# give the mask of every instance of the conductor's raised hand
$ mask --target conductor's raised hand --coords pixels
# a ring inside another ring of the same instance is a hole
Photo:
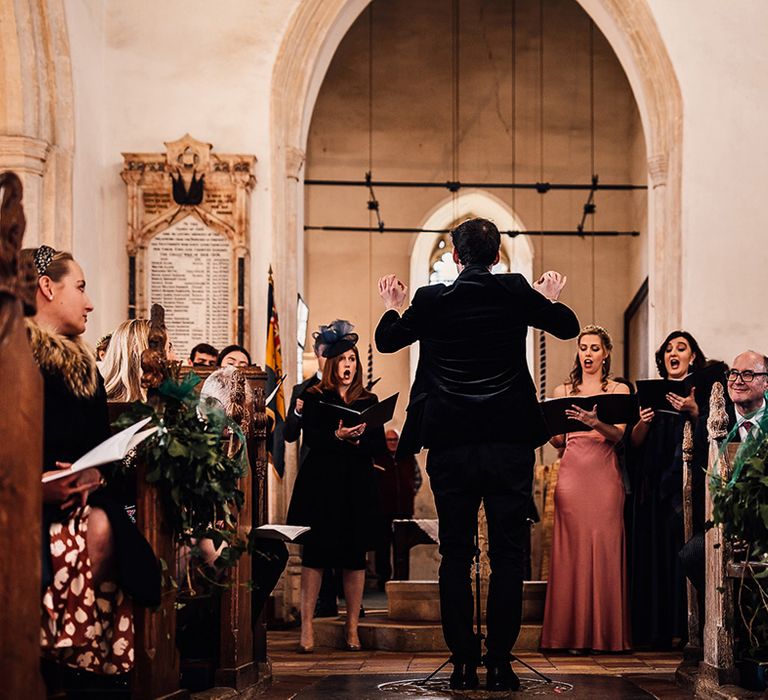
[[[563,276],[559,272],[553,271],[547,271],[531,286],[548,299],[553,302],[558,300],[559,296],[567,281],[567,276]]]
[[[402,282],[393,274],[389,274],[379,279],[378,284],[379,295],[383,301],[384,305],[387,310],[401,308],[405,301],[408,289],[406,285]]]

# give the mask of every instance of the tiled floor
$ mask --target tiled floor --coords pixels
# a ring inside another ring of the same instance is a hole
[[[427,676],[445,661],[445,656],[433,652],[409,653],[374,651],[350,652],[326,648],[317,648],[313,654],[297,654],[298,634],[297,630],[269,632],[269,651],[273,664],[273,686],[263,697],[267,700],[287,700],[322,678],[331,675],[411,674]],[[622,676],[658,698],[668,699],[692,697],[674,686],[674,671],[681,659],[680,653],[648,652],[636,652],[624,654],[604,654],[587,656],[547,655],[536,653],[520,654],[521,659],[545,674]],[[527,670],[515,665],[518,672],[528,674]],[[317,697],[330,697],[323,692]]]

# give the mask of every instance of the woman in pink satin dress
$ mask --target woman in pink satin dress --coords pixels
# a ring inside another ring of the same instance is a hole
[[[598,421],[596,408],[588,412],[574,405],[566,414],[588,426],[591,430],[552,437],[551,443],[558,448],[566,447],[561,460],[555,492],[554,532],[541,645],[545,648],[579,650],[622,651],[630,648],[623,512],[625,493],[615,446],[623,438],[625,426],[608,424]],[[603,393],[630,393],[627,385],[609,380],[612,343],[609,334],[601,326],[590,325],[583,328],[578,338],[578,351],[569,382],[556,387],[555,397],[597,395]]]

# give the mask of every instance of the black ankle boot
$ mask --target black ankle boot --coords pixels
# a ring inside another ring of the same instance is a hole
[[[476,689],[479,685],[479,679],[477,673],[477,667],[475,664],[455,662],[453,671],[450,676],[449,685],[451,689]]]
[[[518,677],[512,669],[509,661],[499,663],[495,663],[486,661],[487,672],[486,681],[486,689],[489,691],[517,691],[521,685]]]

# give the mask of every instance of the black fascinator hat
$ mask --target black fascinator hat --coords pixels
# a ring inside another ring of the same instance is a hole
[[[315,343],[315,347],[324,358],[329,358],[337,356],[345,352],[353,347],[357,344],[359,336],[351,330],[355,327],[351,323],[345,320],[336,319],[330,325],[321,325],[318,331],[314,332],[313,336]]]

